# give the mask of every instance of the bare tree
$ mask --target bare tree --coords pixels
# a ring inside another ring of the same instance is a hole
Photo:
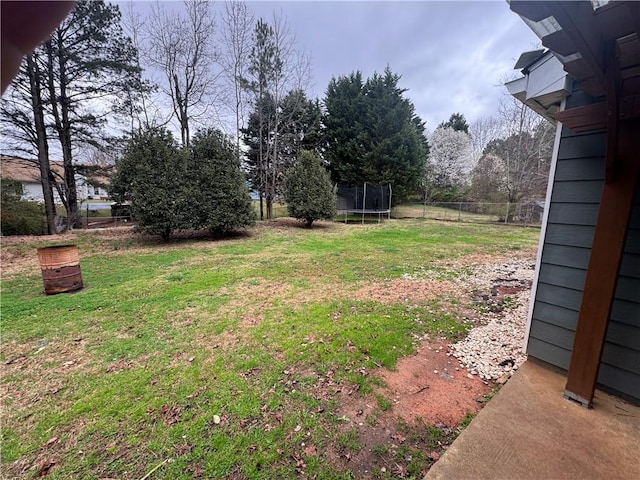
[[[211,68],[215,60],[213,43],[215,31],[215,18],[209,2],[205,0],[188,0],[184,2],[185,13],[168,12],[159,2],[154,5],[148,24],[149,47],[147,51],[147,61],[164,73],[167,83],[162,91],[170,97],[173,112],[180,128],[182,145],[188,147],[191,133],[190,126],[192,120],[206,115],[210,102],[205,101],[212,96],[216,80],[219,74],[214,73]]]
[[[500,125],[501,134],[487,143],[472,175],[472,195],[480,200],[502,200],[512,203],[543,196],[551,160],[554,130],[552,125],[523,104],[511,97],[502,101],[499,107],[499,118],[492,120]]]
[[[246,91],[243,87],[243,79],[247,77],[249,62],[249,58],[252,48],[252,33],[255,19],[244,1],[228,1],[224,3],[223,34],[222,43],[225,49],[220,56],[220,61],[226,78],[232,91],[231,108],[235,117],[237,155],[240,157],[241,152],[240,145],[240,134],[245,122]]]
[[[150,98],[150,94],[157,89],[157,85],[153,82],[140,79],[145,88],[137,91],[130,90],[125,93],[128,95],[127,104],[129,111],[130,133],[140,133],[144,127],[152,125],[158,125],[162,123],[158,119],[159,110],[153,107]],[[122,21],[122,25],[124,30],[129,37],[135,49],[135,63],[142,75],[143,71],[142,60],[146,46],[146,35],[145,20],[140,13],[135,10],[132,0],[125,6]]]
[[[503,136],[505,128],[504,127],[504,123],[501,118],[485,116],[477,119],[471,123],[469,130],[472,142],[472,154],[474,161],[478,161],[481,157],[485,148],[490,142]]]

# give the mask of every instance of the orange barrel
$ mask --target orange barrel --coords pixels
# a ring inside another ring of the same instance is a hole
[[[41,268],[44,285],[44,290],[46,295],[75,291],[83,288],[78,249],[76,245],[62,245],[39,248],[37,250],[39,261]]]

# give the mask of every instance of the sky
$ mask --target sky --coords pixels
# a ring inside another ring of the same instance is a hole
[[[500,80],[518,73],[512,69],[520,54],[538,47],[539,40],[517,15],[511,12],[505,0],[495,1],[424,1],[402,2],[378,1],[289,1],[283,2],[261,1],[247,2],[256,17],[271,19],[274,11],[281,12],[286,18],[300,48],[311,56],[312,80],[308,95],[322,99],[331,78],[361,70],[365,78],[376,72],[382,73],[387,65],[401,77],[400,86],[409,90],[404,94],[415,104],[417,114],[426,122],[427,130],[432,131],[454,112],[462,112],[470,123],[479,117],[494,115],[505,92]],[[135,9],[144,14],[150,10],[151,2],[134,2]],[[172,9],[181,9],[181,3],[173,1]],[[215,9],[219,14],[221,5],[219,1]]]

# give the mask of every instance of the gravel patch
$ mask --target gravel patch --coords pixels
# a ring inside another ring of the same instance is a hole
[[[530,289],[534,272],[534,264],[528,259],[515,259],[506,263],[487,264],[474,267],[470,273],[457,280],[471,287],[474,300],[480,304],[480,310],[486,310],[477,321],[481,325],[473,329],[465,339],[457,343],[449,345],[449,353],[459,360],[460,366],[469,370],[469,375],[476,375],[485,380],[499,380],[501,384],[527,359],[522,350],[530,295]]]

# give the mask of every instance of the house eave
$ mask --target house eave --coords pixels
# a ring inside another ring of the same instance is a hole
[[[559,110],[562,100],[569,94],[570,84],[568,76],[564,70],[562,64],[551,52],[547,52],[536,61],[522,71],[524,76],[506,83],[505,85],[510,94],[552,123],[556,124],[555,113]]]

